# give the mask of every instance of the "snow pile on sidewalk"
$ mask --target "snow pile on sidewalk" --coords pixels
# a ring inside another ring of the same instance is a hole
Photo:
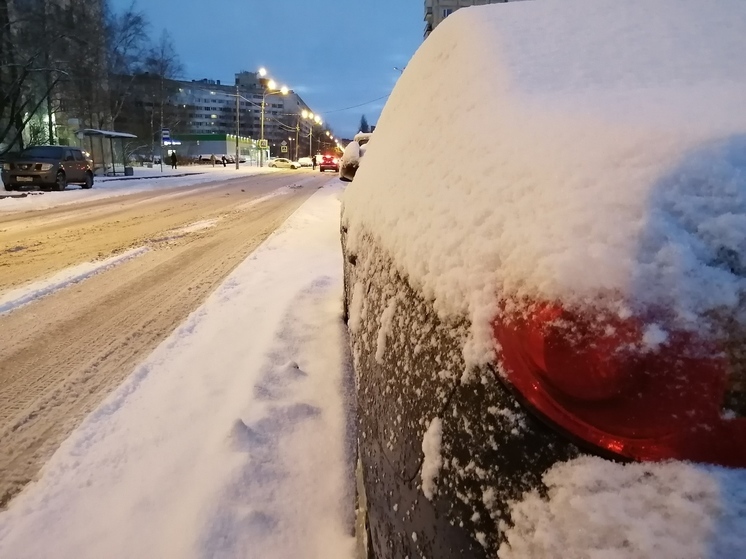
[[[647,464],[616,464],[597,458],[587,457],[556,465],[543,477],[548,488],[548,498],[543,498],[534,491],[512,507],[512,525],[507,532],[507,542],[500,548],[499,559],[584,559],[590,557],[605,557],[617,559],[698,559],[707,558],[728,559],[742,557],[746,548],[746,471],[694,465],[687,463]]]
[[[410,281],[447,314],[468,315],[496,308],[495,293],[518,300],[561,300],[567,307],[601,303],[611,312],[643,314],[657,304],[671,309],[674,327],[698,328],[700,315],[720,306],[733,307],[746,287],[746,84],[746,4],[740,0],[626,0],[542,0],[459,9],[432,33],[407,66],[383,112],[358,175],[344,197],[352,244],[367,231],[375,235]]]
[[[327,186],[313,195],[289,220],[227,278],[224,284],[91,415],[60,448],[43,471],[41,480],[26,489],[0,517],[0,557],[27,558],[235,557],[276,558],[341,558],[353,556],[354,541],[349,535],[353,520],[354,502],[349,406],[352,399],[341,315],[341,257],[338,238],[339,188]]]

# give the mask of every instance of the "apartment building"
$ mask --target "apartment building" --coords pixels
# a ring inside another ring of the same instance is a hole
[[[506,2],[509,0],[425,0],[424,4],[425,8],[425,15],[424,19],[426,23],[424,33],[426,38],[438,24],[455,11],[460,8],[476,5],[480,5]]]
[[[173,102],[187,110],[182,128],[194,134],[236,134],[236,92],[240,96],[238,100],[239,116],[239,135],[258,139],[261,135],[261,108],[265,83],[257,74],[250,72],[242,72],[236,75],[235,85],[228,85],[212,80],[197,80],[190,82],[179,82],[177,91],[173,97]],[[292,137],[295,142],[295,126],[300,126],[300,137],[308,136],[310,130],[309,123],[300,117],[303,110],[311,111],[307,105],[297,93],[291,90],[287,95],[269,95],[265,97],[264,124],[264,137],[270,142],[281,142]]]
[[[140,140],[143,150],[156,154],[161,126],[170,129],[173,138],[178,140],[182,136],[200,136],[213,135],[217,138],[235,137],[237,132],[236,112],[238,108],[238,136],[247,141],[261,139],[262,101],[264,97],[264,137],[271,147],[288,146],[287,155],[306,156],[309,150],[309,135],[314,132],[314,145],[324,131],[319,125],[312,129],[310,121],[302,118],[303,111],[313,112],[299,95],[291,90],[287,95],[273,94],[264,96],[268,82],[253,72],[236,73],[234,84],[224,84],[217,80],[205,79],[188,81],[164,79],[143,73],[135,76],[114,76],[113,82],[119,90],[127,92],[124,103],[115,120],[115,130],[135,134]]]

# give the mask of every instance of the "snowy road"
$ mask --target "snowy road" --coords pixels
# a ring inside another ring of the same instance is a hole
[[[28,483],[65,437],[180,323],[205,300],[218,284],[312,194],[330,178],[308,173],[272,173],[195,186],[146,191],[22,213],[0,215],[0,457],[0,507]]]

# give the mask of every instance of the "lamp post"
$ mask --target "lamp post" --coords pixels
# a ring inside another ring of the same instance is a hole
[[[270,79],[267,83],[263,93],[261,107],[260,141],[260,166],[264,167],[264,127],[265,119],[266,97],[273,95],[288,95],[289,90],[285,85],[278,89],[275,81]],[[267,73],[266,69],[260,68],[259,73],[260,77],[265,77]]]
[[[235,167],[237,171],[239,168],[239,136],[240,128],[239,123],[240,99],[238,79],[236,79],[236,127],[235,150],[236,151],[235,158]]]
[[[322,125],[323,123],[321,117],[305,110],[303,110],[301,114],[302,118],[310,121],[309,142],[309,157],[313,157],[312,151],[313,127],[315,124]]]

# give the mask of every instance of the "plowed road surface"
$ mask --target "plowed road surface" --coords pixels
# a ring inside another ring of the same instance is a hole
[[[59,444],[113,389],[219,285],[221,281],[318,188],[334,177],[306,172],[281,172],[202,185],[151,191],[23,213],[0,215],[0,293],[37,281],[76,264],[103,259],[133,248],[148,247],[147,251],[112,268],[0,316],[0,508],[33,479]]]

